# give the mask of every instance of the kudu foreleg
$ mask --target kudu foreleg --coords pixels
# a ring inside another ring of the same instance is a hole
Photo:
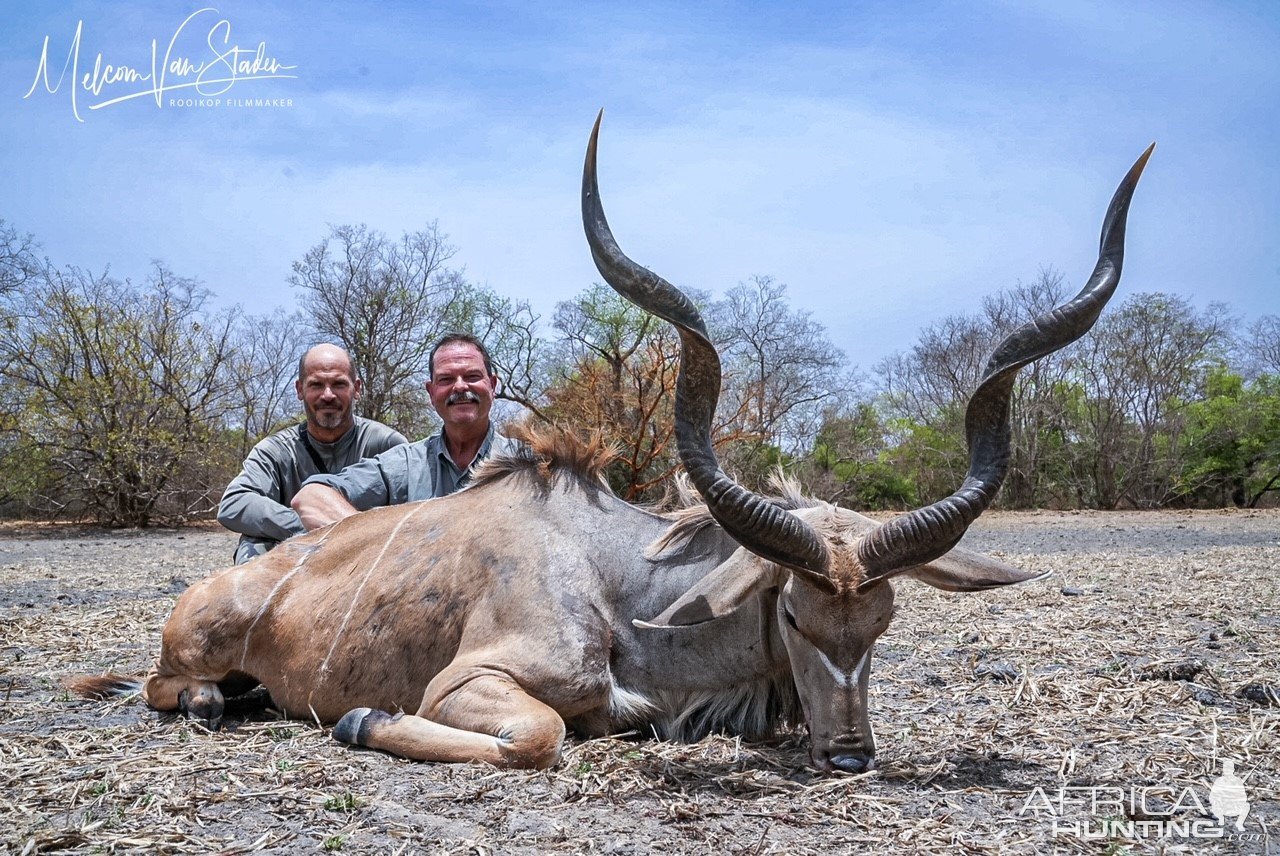
[[[555,710],[530,696],[507,675],[492,673],[473,678],[433,704],[425,701],[417,715],[393,715],[363,707],[348,712],[334,728],[333,736],[342,742],[385,751],[399,756],[423,761],[454,762],[479,761],[506,768],[549,768],[558,761],[565,732],[564,721]]]

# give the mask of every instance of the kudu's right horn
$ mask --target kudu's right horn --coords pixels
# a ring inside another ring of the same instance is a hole
[[[870,585],[895,572],[932,561],[953,548],[971,524],[990,504],[1007,474],[1010,455],[1010,399],[1016,375],[1022,367],[1073,342],[1089,331],[1118,285],[1122,268],[1127,214],[1134,189],[1155,146],[1154,142],[1135,162],[1115,192],[1102,226],[1099,258],[1089,281],[1073,299],[1036,317],[1008,335],[995,349],[966,410],[966,436],[970,457],[969,471],[960,488],[948,497],[885,522],[861,539],[857,555],[866,575],[864,585]]]
[[[767,498],[751,492],[728,477],[720,467],[711,443],[711,428],[721,386],[721,363],[698,311],[685,294],[664,279],[629,259],[619,248],[608,225],[599,196],[596,165],[601,112],[593,127],[584,164],[581,205],[585,232],[598,270],[609,285],[631,302],[677,327],[682,345],[675,406],[676,439],[680,458],[694,485],[707,503],[710,513],[733,538],[750,552],[800,573],[816,584],[829,589],[833,587],[827,576],[829,554],[823,539],[803,521]]]

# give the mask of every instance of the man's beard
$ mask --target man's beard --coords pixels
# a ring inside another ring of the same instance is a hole
[[[348,418],[350,411],[344,408],[328,409],[323,410],[304,405],[309,420],[319,427],[329,431],[343,426]]]

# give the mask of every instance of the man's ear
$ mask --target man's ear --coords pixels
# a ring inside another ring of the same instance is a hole
[[[353,386],[353,399],[358,399],[362,393],[363,386],[362,383],[362,379],[358,377],[354,379]]]
[[[298,401],[304,401],[304,397],[302,380],[300,379],[295,381],[295,390]]]

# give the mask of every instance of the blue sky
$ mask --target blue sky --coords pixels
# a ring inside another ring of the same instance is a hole
[[[261,312],[297,302],[287,280],[291,265],[334,224],[363,222],[395,236],[437,219],[470,279],[533,302],[542,315],[598,279],[582,236],[577,199],[582,153],[596,110],[606,108],[601,147],[601,192],[619,242],[632,257],[674,281],[718,294],[755,274],[788,283],[793,306],[810,311],[861,368],[912,342],[919,327],[946,314],[976,310],[981,297],[1054,266],[1078,285],[1092,268],[1103,210],[1118,180],[1150,141],[1158,146],[1133,204],[1123,293],[1173,291],[1201,307],[1224,300],[1245,320],[1280,311],[1280,143],[1280,7],[1269,3],[636,3],[621,5],[516,2],[379,4],[217,3],[125,2],[7,5],[0,17],[0,218],[37,237],[50,259],[141,279],[153,258],[203,282],[223,301]],[[150,71],[152,40],[200,63],[216,55],[207,41],[274,56],[293,78],[236,80],[217,107],[169,106],[190,88],[88,110],[88,105],[150,86],[126,81],[79,93],[77,122],[69,73],[55,94],[33,87],[46,35],[51,76],[55,83],[81,21],[79,74],[91,73],[95,59]],[[288,98],[290,107],[243,107],[226,101]]]

